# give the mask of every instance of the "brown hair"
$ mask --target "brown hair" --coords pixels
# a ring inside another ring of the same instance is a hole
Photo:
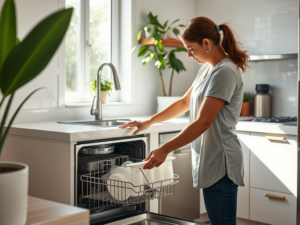
[[[212,40],[214,44],[219,45],[221,40],[221,36],[217,29],[216,24],[211,20],[205,17],[197,17],[192,19],[186,27],[180,32],[180,37],[190,42],[196,42],[200,45],[202,45],[204,37],[205,38]],[[224,23],[218,26],[223,32],[223,39],[221,45],[225,53],[227,53],[230,58],[237,66],[241,68],[244,73],[247,67],[248,67],[247,63],[249,56],[245,53],[248,51],[243,51],[238,47],[243,45],[241,43],[236,41],[233,32],[227,24]]]

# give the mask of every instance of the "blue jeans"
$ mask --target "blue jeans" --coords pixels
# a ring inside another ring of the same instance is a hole
[[[226,174],[226,175],[214,184],[207,188],[203,188],[204,201],[209,219],[212,225],[237,225],[236,217],[237,205],[237,200],[238,186],[231,181]]]

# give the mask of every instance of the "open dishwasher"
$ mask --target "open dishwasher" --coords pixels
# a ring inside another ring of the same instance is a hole
[[[138,135],[133,138],[129,137],[79,142],[75,145],[74,154],[75,158],[74,185],[74,205],[80,207],[85,208],[90,210],[90,214],[91,224],[128,224],[137,225],[141,224],[146,225],[171,224],[202,224],[185,220],[147,212],[149,209],[148,205],[149,200],[166,197],[175,194],[175,189],[176,185],[179,181],[179,177],[175,173],[173,179],[164,180],[154,183],[146,182],[137,186],[135,183],[108,179],[104,175],[114,166],[120,166],[127,161],[136,162],[142,161],[148,155],[148,138],[142,135]]]

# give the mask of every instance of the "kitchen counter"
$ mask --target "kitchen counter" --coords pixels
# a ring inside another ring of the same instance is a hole
[[[36,224],[43,225],[41,224],[54,225],[61,225],[65,224],[80,225],[88,225],[90,221],[89,214],[89,210],[84,209],[63,204],[42,199],[33,197],[28,195],[27,221],[25,225],[32,225]]]
[[[71,142],[74,141],[83,141],[119,137],[130,136],[135,129],[135,128],[120,129],[117,127],[105,127],[86,125],[64,124],[57,123],[56,121],[51,121],[49,122],[25,123],[13,125],[10,131],[10,135],[15,135],[38,138]],[[258,132],[280,134],[297,135],[297,126],[293,126],[274,123],[262,123],[245,121],[253,117],[240,117],[239,121],[235,129],[239,131]],[[160,132],[168,132],[181,130],[188,125],[189,119],[188,117],[179,117],[161,123],[155,124],[138,134],[146,134]],[[151,116],[144,116],[140,117],[126,117],[132,120],[144,120],[149,118]]]

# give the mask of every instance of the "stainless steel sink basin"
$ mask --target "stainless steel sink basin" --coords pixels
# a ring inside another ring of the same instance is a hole
[[[114,120],[103,120],[99,121],[95,120],[83,121],[67,121],[57,122],[60,123],[66,124],[81,125],[86,125],[99,126],[106,127],[119,126],[123,124],[132,121],[128,119],[116,119]]]

